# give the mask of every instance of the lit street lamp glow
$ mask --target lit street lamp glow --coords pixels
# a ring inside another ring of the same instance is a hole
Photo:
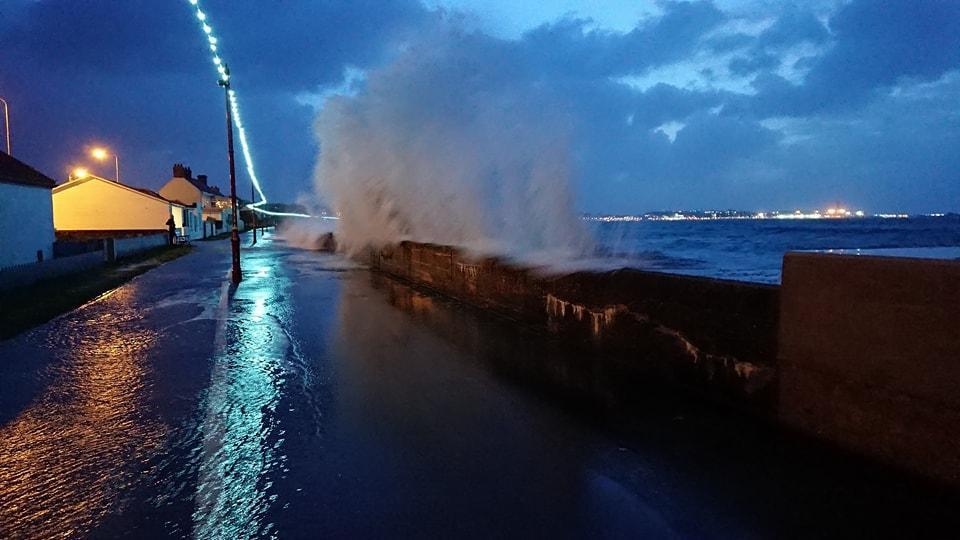
[[[99,161],[103,161],[112,155],[115,162],[115,178],[116,182],[120,183],[119,166],[119,160],[117,154],[112,154],[106,149],[102,147],[93,147],[90,152],[91,157]]]
[[[86,168],[82,167],[77,167],[73,169],[71,174],[71,178],[76,179],[80,179],[89,176],[89,172]]]

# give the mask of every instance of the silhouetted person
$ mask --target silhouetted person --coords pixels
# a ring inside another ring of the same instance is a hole
[[[174,244],[176,236],[175,231],[175,222],[172,214],[167,221],[166,224],[168,228],[169,236],[169,244],[172,245]]]

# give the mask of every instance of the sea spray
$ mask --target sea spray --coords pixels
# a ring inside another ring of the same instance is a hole
[[[323,219],[286,219],[279,224],[277,232],[279,237],[286,241],[289,245],[297,248],[315,251],[324,250],[329,250],[333,244],[331,242],[331,236],[335,231],[335,222]]]
[[[355,95],[330,96],[316,118],[315,128],[321,149],[315,172],[315,188],[319,198],[340,217],[336,231],[339,248],[349,253],[406,239],[455,245],[486,254],[570,258],[589,252],[591,241],[586,228],[575,212],[572,195],[571,123],[564,104],[512,51],[513,43],[462,30],[450,23],[445,23],[405,45],[388,64],[368,72],[365,84]]]

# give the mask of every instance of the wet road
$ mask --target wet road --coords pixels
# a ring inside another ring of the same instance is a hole
[[[295,250],[270,236],[244,252],[244,281],[236,290],[227,284],[228,242],[198,243],[194,253],[143,275],[79,309],[0,346],[0,537],[450,537],[565,537],[720,538],[891,535],[939,528],[956,519],[952,498],[853,460],[782,438],[737,417],[682,399],[665,399],[653,389],[635,389],[629,415],[613,404],[617,399],[597,390],[608,376],[577,357],[557,363],[562,348],[547,339],[373,275],[335,256]]]

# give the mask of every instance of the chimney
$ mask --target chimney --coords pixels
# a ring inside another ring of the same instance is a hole
[[[206,175],[198,175],[197,178],[198,182],[205,187],[207,186],[207,182],[208,176]]]
[[[173,177],[178,178],[188,178],[188,170],[184,166],[184,165],[180,163],[173,164]]]

